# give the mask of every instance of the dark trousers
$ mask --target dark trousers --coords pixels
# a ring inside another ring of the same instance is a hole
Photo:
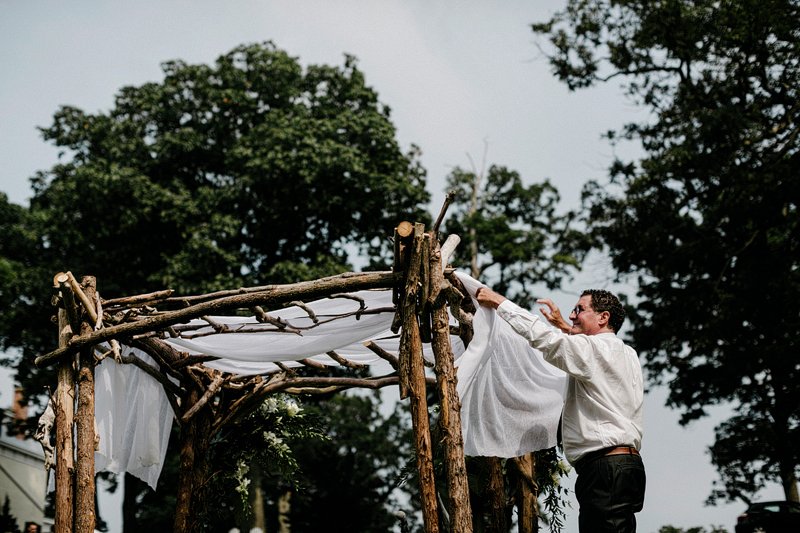
[[[646,477],[642,459],[637,455],[613,455],[596,458],[576,467],[578,475],[575,487],[575,491],[579,507],[579,533],[636,533],[636,520],[634,514],[642,509],[645,491]]]

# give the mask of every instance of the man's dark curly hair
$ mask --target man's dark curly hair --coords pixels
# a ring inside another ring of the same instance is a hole
[[[581,296],[590,295],[592,303],[592,309],[597,312],[609,311],[610,314],[609,325],[614,332],[618,332],[623,325],[626,315],[625,311],[618,298],[612,293],[608,291],[599,289],[584,290]]]

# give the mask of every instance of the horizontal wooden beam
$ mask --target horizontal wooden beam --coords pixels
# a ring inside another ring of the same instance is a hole
[[[329,296],[334,293],[383,288],[393,288],[401,279],[401,274],[385,271],[380,272],[346,273],[310,281],[281,285],[265,286],[261,291],[222,297],[177,310],[171,311],[130,322],[103,328],[85,335],[73,336],[65,346],[36,358],[35,364],[40,367],[49,366],[65,355],[74,353],[84,346],[97,344],[113,339],[125,338],[148,332],[159,331],[176,324],[183,323],[207,315],[222,314],[227,311],[258,306],[274,306],[297,300],[311,301]]]

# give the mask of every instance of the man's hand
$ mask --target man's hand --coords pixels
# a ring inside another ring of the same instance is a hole
[[[570,333],[573,327],[565,321],[559,309],[551,299],[538,299],[536,302],[545,306],[540,308],[540,311],[546,320],[551,324],[565,333]]]
[[[496,309],[506,298],[498,293],[486,287],[481,287],[476,292],[476,298],[480,305]]]

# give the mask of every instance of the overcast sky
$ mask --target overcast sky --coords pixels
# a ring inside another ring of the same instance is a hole
[[[560,0],[497,1],[363,0],[227,0],[140,0],[136,2],[75,0],[71,2],[0,0],[0,63],[4,73],[0,81],[0,189],[14,202],[24,204],[30,196],[29,177],[57,161],[56,150],[41,140],[37,127],[48,126],[59,105],[72,105],[91,113],[109,110],[120,87],[162,79],[161,62],[177,58],[190,63],[208,63],[240,44],[270,40],[305,64],[342,64],[344,54],[354,55],[368,82],[390,108],[402,146],[419,145],[433,199],[430,212],[437,214],[444,196],[444,178],[454,166],[469,168],[471,159],[479,166],[486,146],[488,163],[504,165],[519,172],[528,183],[548,178],[559,188],[565,207],[577,206],[580,187],[587,179],[602,177],[615,153],[600,134],[642,114],[623,98],[616,84],[571,94],[553,78],[536,45],[529,23],[543,20],[564,2]],[[713,426],[727,410],[716,410],[713,417],[683,429],[677,424],[678,414],[663,407],[665,391],[656,389],[647,397],[643,451],[648,477],[645,509],[638,516],[640,533],[655,533],[665,524],[683,527],[722,525],[732,533],[737,514],[745,507],[740,503],[712,508],[702,506],[716,476],[704,450],[713,440]],[[609,272],[600,259],[581,278],[553,297],[562,310],[571,308],[583,287],[611,287]],[[564,533],[577,533],[577,503],[573,503]],[[8,382],[0,395],[0,405],[9,405],[11,394]],[[773,487],[763,498],[783,499],[779,487]],[[113,520],[114,510],[102,509],[100,514]],[[564,482],[572,488],[574,474]]]

